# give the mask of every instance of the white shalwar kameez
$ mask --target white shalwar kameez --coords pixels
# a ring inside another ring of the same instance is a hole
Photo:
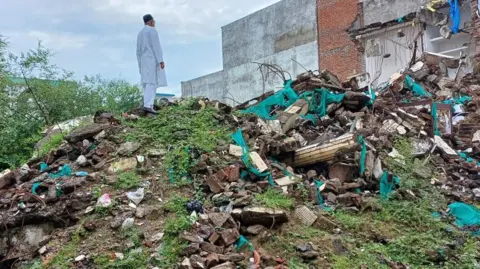
[[[156,93],[156,89],[159,87],[167,87],[167,81],[165,73],[165,70],[160,67],[160,63],[163,62],[163,53],[157,31],[154,27],[146,25],[140,32],[137,37],[137,50],[136,52],[140,75],[141,75],[141,82],[144,92],[144,107],[149,108],[153,108],[154,101]]]

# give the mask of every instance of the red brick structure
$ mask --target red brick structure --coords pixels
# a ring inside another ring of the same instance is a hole
[[[334,73],[342,80],[349,76],[362,72],[363,68],[363,56],[358,51],[348,35],[347,30],[357,18],[357,14],[361,13],[361,4],[358,3],[358,0],[317,0],[318,43],[319,45],[319,64],[320,70],[327,69]],[[360,20],[361,28],[363,26]]]

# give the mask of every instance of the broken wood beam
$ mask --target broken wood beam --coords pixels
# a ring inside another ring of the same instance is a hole
[[[303,148],[299,149],[295,151],[294,164],[292,164],[296,167],[309,165],[334,159],[335,155],[341,150],[349,150],[356,146],[354,135],[349,133],[336,138],[329,141],[325,143],[319,143],[307,146]]]

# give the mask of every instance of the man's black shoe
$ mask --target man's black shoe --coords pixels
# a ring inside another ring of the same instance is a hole
[[[150,113],[156,115],[159,113],[151,108],[144,107],[143,110],[144,111],[148,113]]]

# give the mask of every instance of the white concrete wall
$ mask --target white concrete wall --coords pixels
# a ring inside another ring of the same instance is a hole
[[[262,75],[258,67],[254,62],[276,64],[289,73],[294,79],[299,73],[306,72],[302,65],[308,70],[318,70],[318,62],[316,0],[284,0],[222,27],[223,75],[216,73],[182,83],[182,96],[197,96],[201,95],[209,97],[214,96],[219,100],[230,104],[241,103],[253,98],[265,92],[282,87],[283,81],[271,73],[267,78],[264,90]],[[220,77],[224,77],[224,84],[220,83]]]
[[[212,100],[224,101],[225,88],[224,71],[218,71],[218,72],[207,75],[194,79],[185,82],[181,82],[182,97],[192,97],[199,96],[206,97]]]
[[[414,52],[408,48],[413,42],[414,39],[421,29],[420,26],[410,26],[402,28],[405,36],[401,38],[397,36],[398,29],[387,31],[364,39],[363,42],[369,41],[373,39],[376,39],[380,45],[382,55],[374,57],[369,57],[365,54],[365,60],[366,72],[370,73],[372,80],[378,77],[378,79],[372,84],[376,86],[389,80],[391,75],[405,69],[408,65]],[[422,54],[421,42],[419,38],[417,54],[418,56]],[[387,58],[382,57],[387,53],[391,56]]]

